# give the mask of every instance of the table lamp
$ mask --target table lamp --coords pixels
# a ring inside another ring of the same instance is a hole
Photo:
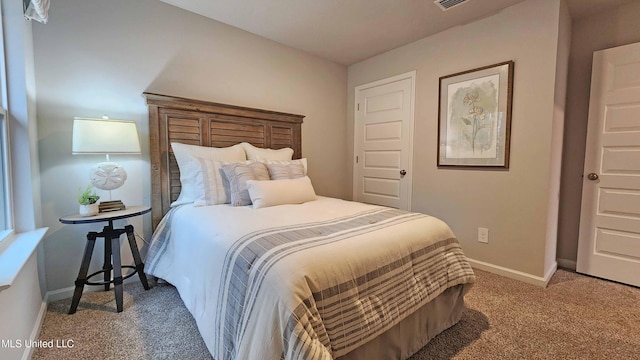
[[[106,161],[99,163],[92,168],[90,174],[91,183],[97,188],[103,190],[108,190],[110,201],[100,203],[100,212],[124,209],[123,203],[119,200],[111,200],[111,191],[122,186],[127,178],[126,172],[123,167],[109,159],[109,154],[141,154],[141,150],[135,121],[104,119],[96,119],[75,117],[73,126],[72,154],[106,154]]]

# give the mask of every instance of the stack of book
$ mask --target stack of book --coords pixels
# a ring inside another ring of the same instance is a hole
[[[99,205],[99,212],[109,212],[113,211],[124,210],[125,206],[121,200],[116,200],[112,201],[108,201],[100,202]]]

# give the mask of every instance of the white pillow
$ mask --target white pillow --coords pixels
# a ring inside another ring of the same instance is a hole
[[[293,179],[273,180],[262,181],[256,180],[246,180],[247,187],[254,209],[286,204],[299,204],[315,200],[317,199],[316,195],[309,177],[305,176],[300,178]]]
[[[201,164],[197,159],[198,158],[215,161],[236,162],[246,161],[246,156],[243,147],[238,144],[230,147],[222,148],[206,147],[173,142],[171,144],[180,172],[181,192],[177,200],[170,205],[173,206],[194,202],[198,200],[203,202],[204,196],[204,178],[202,174],[203,170]]]
[[[272,149],[265,149],[256,147],[249,143],[244,142],[239,145],[242,145],[246,153],[247,159],[250,160],[264,161],[269,160],[291,160],[293,155],[293,149],[289,148],[285,148],[276,150]]]

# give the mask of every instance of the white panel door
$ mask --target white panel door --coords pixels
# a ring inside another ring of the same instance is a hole
[[[577,271],[583,273],[640,287],[640,43],[594,52],[587,143],[585,158],[583,193],[577,265]]]
[[[412,141],[413,125],[413,92],[416,72],[412,72],[357,87],[356,92],[354,187],[354,197],[357,201],[393,207],[406,210],[410,210]]]

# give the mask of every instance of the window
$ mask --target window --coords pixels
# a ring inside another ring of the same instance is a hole
[[[7,116],[7,88],[5,58],[3,18],[0,8],[0,41],[0,71],[0,184],[1,188],[0,197],[0,242],[13,232],[13,217],[11,178],[9,136],[9,132]]]
[[[0,192],[0,241],[10,233],[13,227],[12,224],[11,213],[12,215],[9,169],[8,146],[8,137],[6,123],[6,112],[0,107],[0,161],[2,166],[0,166],[0,182],[2,185],[2,192]]]

